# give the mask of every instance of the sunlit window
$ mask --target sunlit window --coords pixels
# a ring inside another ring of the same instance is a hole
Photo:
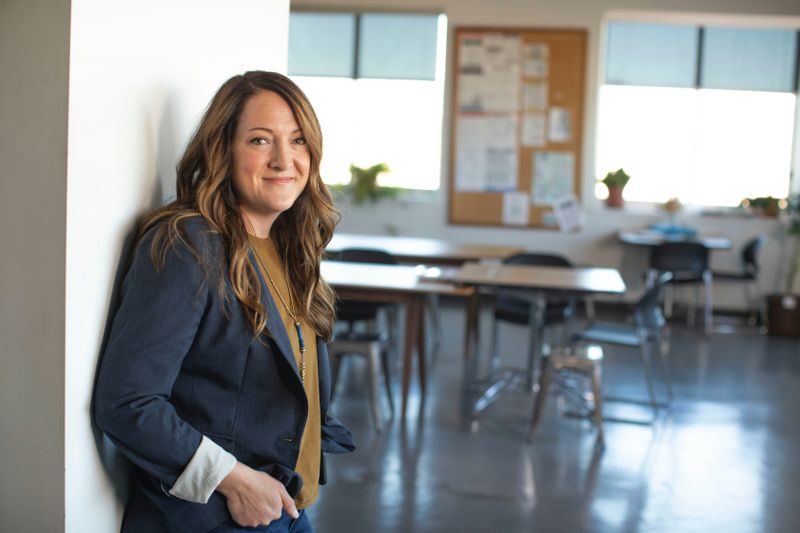
[[[725,28],[629,22],[609,22],[605,83],[600,89],[597,140],[596,177],[601,178],[609,171],[623,167],[632,178],[625,189],[626,200],[660,203],[677,196],[683,203],[707,206],[736,206],[743,198],[763,196],[784,197],[789,193],[792,149],[797,103],[797,30],[780,28]],[[606,188],[598,184],[596,194],[600,199],[606,195]]]
[[[432,18],[435,24],[434,32],[420,30],[420,34],[432,34],[434,46],[414,51],[415,57],[419,57],[428,49],[433,56],[424,61],[400,57],[392,65],[374,61],[364,48],[358,56],[354,73],[346,77],[291,75],[309,97],[319,117],[324,139],[324,152],[321,170],[324,181],[330,185],[350,182],[350,164],[368,168],[378,163],[386,163],[391,171],[379,177],[379,184],[413,189],[434,190],[440,185],[446,34],[446,16],[440,15]],[[376,44],[368,49],[375,52],[381,23],[385,24],[387,34],[417,20],[404,20],[402,14],[397,21],[389,15],[364,15],[359,24],[362,38],[372,35]],[[385,50],[386,44],[380,43],[381,49]],[[292,66],[290,49],[290,76]]]
[[[606,172],[622,167],[633,177],[625,189],[626,200],[659,203],[676,196],[684,203],[711,206],[736,206],[743,198],[762,196],[784,197],[788,195],[796,96],[789,93],[605,85],[600,91],[596,177],[601,178]],[[604,197],[607,189],[600,184],[596,190],[598,197]]]

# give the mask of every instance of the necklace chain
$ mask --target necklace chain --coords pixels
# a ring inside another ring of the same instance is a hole
[[[258,252],[251,244],[251,247],[257,260],[267,277],[275,292],[285,309],[289,314],[292,319],[297,334],[300,351],[300,372],[301,382],[305,383],[306,370],[305,357],[305,351],[306,351],[302,327],[297,317],[282,295],[265,264],[262,260]],[[291,299],[291,288],[288,279],[286,275],[290,301]]]

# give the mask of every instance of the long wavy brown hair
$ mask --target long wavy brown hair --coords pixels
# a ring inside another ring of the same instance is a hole
[[[155,226],[155,234],[151,250],[151,258],[156,268],[162,268],[170,248],[179,242],[189,245],[200,261],[206,261],[186,238],[181,222],[194,217],[202,217],[213,231],[221,237],[225,252],[217,265],[204,264],[208,272],[227,270],[233,291],[256,335],[266,334],[267,317],[256,267],[249,259],[250,247],[244,222],[232,184],[233,166],[232,139],[246,101],[260,91],[272,91],[282,97],[292,109],[310,152],[309,178],[306,187],[290,209],[282,213],[272,225],[270,235],[282,257],[290,286],[294,307],[322,338],[330,339],[335,317],[335,300],[333,292],[320,276],[320,263],[340,216],[333,206],[330,194],[320,175],[320,163],[322,156],[322,136],[317,117],[307,97],[288,77],[273,72],[252,71],[228,79],[214,96],[187,147],[177,167],[177,199],[142,218],[139,228],[139,237]],[[227,294],[224,276],[219,276],[218,288],[223,297]]]

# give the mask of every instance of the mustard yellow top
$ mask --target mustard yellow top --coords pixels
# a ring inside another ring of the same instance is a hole
[[[308,415],[301,440],[299,455],[295,471],[303,478],[303,485],[295,500],[298,509],[306,508],[316,500],[318,494],[321,453],[321,421],[318,364],[316,340],[317,335],[300,313],[298,309],[292,308],[300,323],[305,341],[305,361],[306,373],[304,386],[308,402]],[[291,343],[297,365],[300,369],[300,348],[293,319],[281,301],[281,296],[288,305],[293,305],[290,301],[285,269],[283,263],[271,238],[262,239],[249,235],[250,243],[263,265],[259,265],[269,290],[279,312]],[[266,267],[280,293],[279,297],[262,268]]]

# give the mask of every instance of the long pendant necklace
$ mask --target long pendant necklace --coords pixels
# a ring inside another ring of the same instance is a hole
[[[258,253],[251,244],[251,248],[258,262],[262,268],[279,299],[286,310],[292,319],[296,331],[300,353],[300,373],[301,381],[304,385],[306,373],[305,354],[306,349],[301,325],[296,315],[281,294],[276,284],[269,273],[269,271]],[[289,297],[291,300],[291,289],[289,285],[288,276],[287,278],[287,290],[289,290]]]

